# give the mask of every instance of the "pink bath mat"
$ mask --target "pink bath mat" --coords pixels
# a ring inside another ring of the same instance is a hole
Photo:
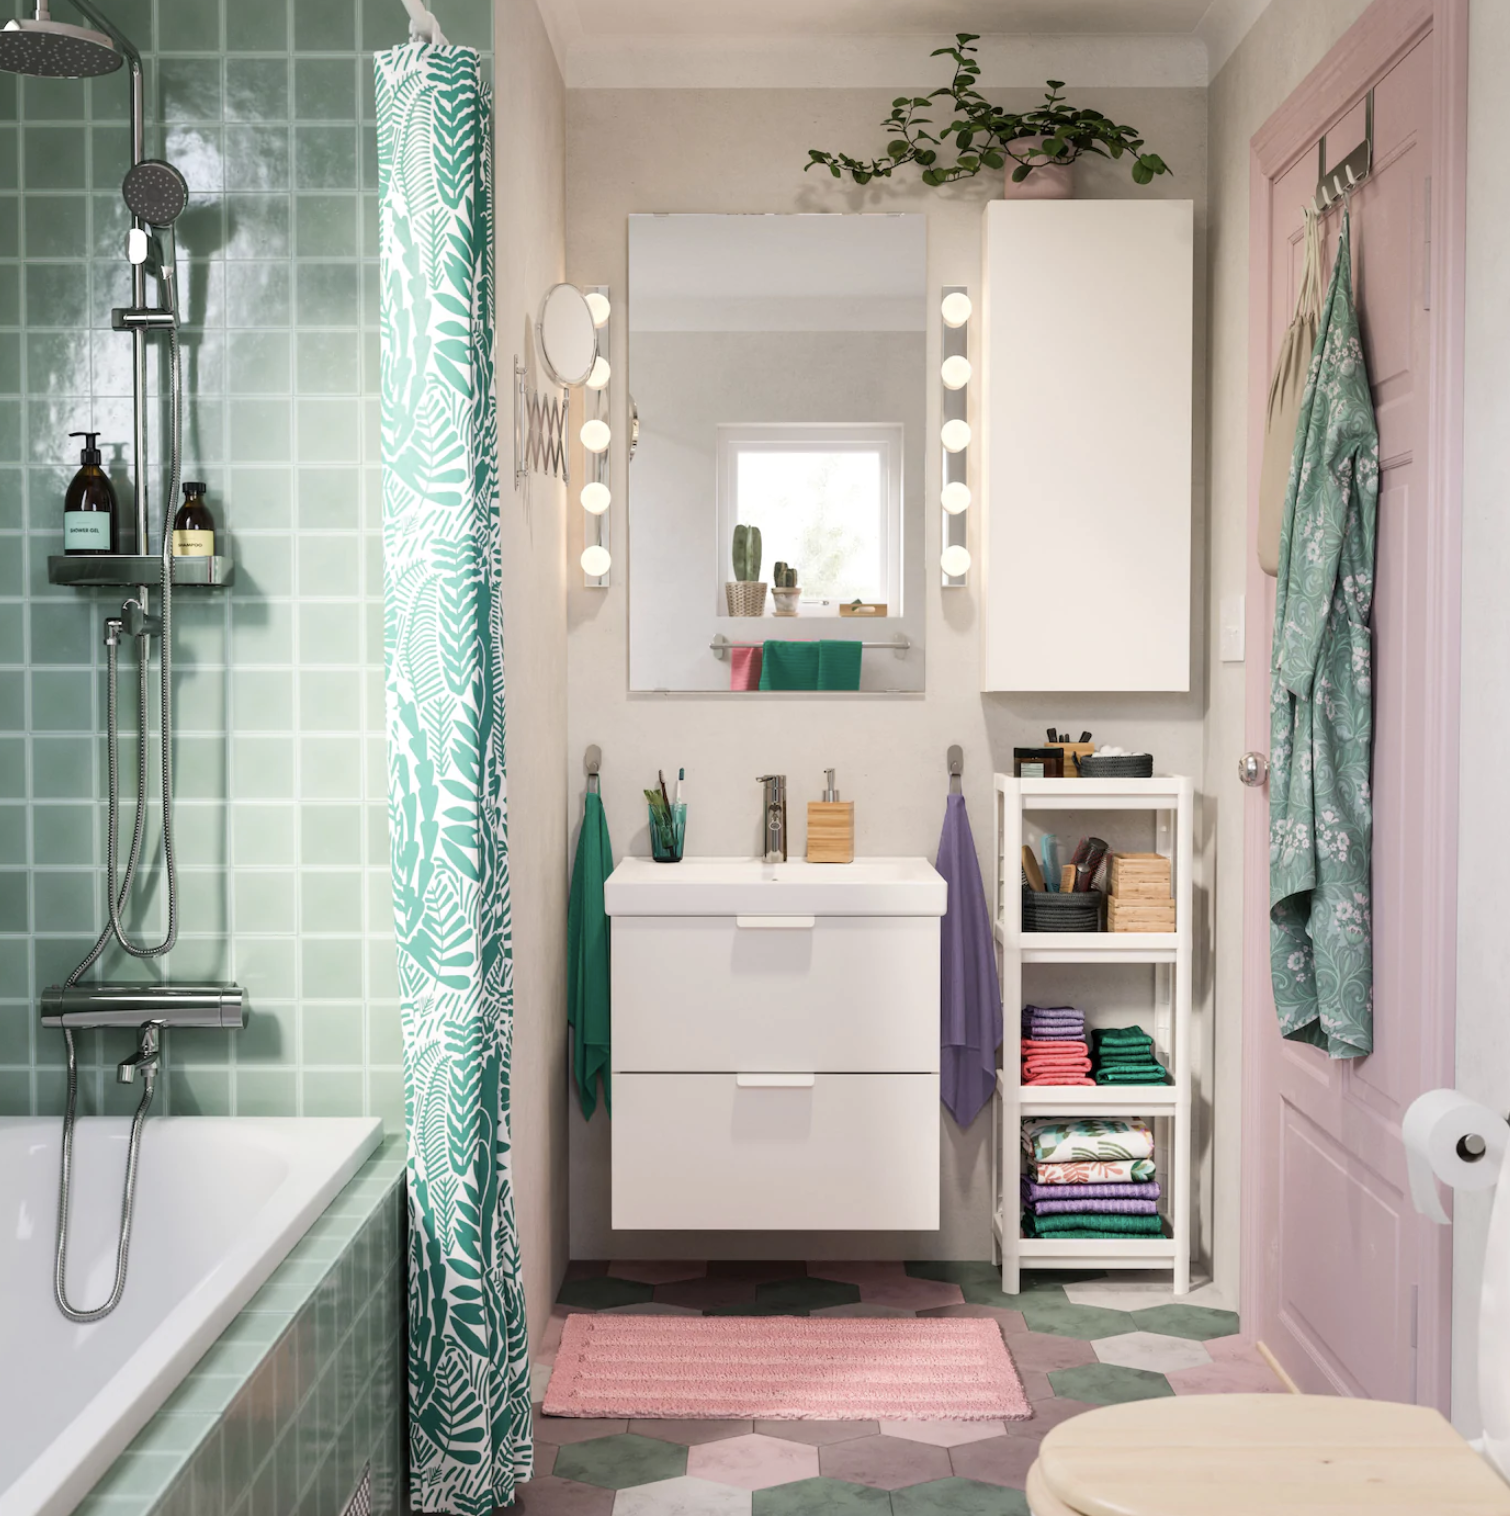
[[[995,1320],[963,1318],[670,1317],[574,1313],[568,1317],[543,1406],[546,1415],[599,1418],[894,1420],[1022,1420],[1032,1412]]]

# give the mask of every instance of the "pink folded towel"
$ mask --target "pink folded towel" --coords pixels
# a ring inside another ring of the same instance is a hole
[[[1094,1079],[1078,1074],[1067,1074],[1055,1072],[1039,1072],[1029,1075],[1025,1072],[1021,1083],[1026,1086],[1095,1086]]]
[[[759,690],[762,671],[763,648],[758,647],[736,647],[731,650],[731,667],[730,690]]]
[[[1089,1044],[1082,1040],[1054,1039],[1053,1040],[1024,1038],[1020,1041],[1023,1057],[1039,1056],[1058,1057],[1088,1057],[1090,1051]]]

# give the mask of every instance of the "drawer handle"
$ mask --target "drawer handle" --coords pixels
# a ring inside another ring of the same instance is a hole
[[[815,1075],[811,1073],[741,1073],[736,1075],[736,1085],[740,1088],[812,1088],[815,1083]]]
[[[737,929],[746,930],[813,930],[816,925],[816,916],[767,916],[739,915],[735,917]]]

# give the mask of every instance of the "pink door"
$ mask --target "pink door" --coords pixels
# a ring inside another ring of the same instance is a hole
[[[1343,1063],[1278,1036],[1269,983],[1267,788],[1249,790],[1245,818],[1245,1055],[1243,1328],[1268,1346],[1303,1389],[1448,1406],[1451,1233],[1418,1218],[1409,1199],[1400,1132],[1403,1110],[1420,1091],[1452,1081],[1456,809],[1458,509],[1456,432],[1461,310],[1462,88],[1466,5],[1425,0],[1378,0],[1253,141],[1253,440],[1249,448],[1255,489],[1267,377],[1295,303],[1303,250],[1303,206],[1316,189],[1318,139],[1325,131],[1329,163],[1343,158],[1365,136],[1365,94],[1374,89],[1374,170],[1352,201],[1355,282],[1380,433],[1381,477],[1374,612],[1374,850],[1375,1054]],[[1250,519],[1247,733],[1249,750],[1268,752],[1269,648],[1275,585],[1255,563],[1256,520]],[[1340,211],[1324,223],[1327,266],[1336,248]]]

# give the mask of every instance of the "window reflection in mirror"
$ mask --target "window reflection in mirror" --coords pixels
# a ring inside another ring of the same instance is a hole
[[[826,638],[888,643],[902,633],[912,645],[904,657],[880,648],[863,653],[861,691],[917,691],[923,689],[927,282],[925,218],[918,216],[685,216],[629,217],[629,368],[641,429],[629,481],[631,689],[728,690],[731,665],[709,647],[719,634],[732,643]],[[759,527],[762,550],[757,581],[769,589],[735,602],[761,614],[732,616],[725,586],[734,578],[734,528]],[[855,600],[885,612],[862,619],[840,614]]]

